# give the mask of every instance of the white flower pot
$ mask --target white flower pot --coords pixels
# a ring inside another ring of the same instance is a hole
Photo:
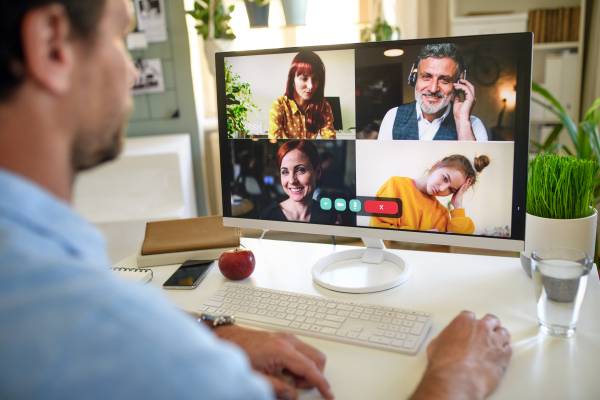
[[[222,52],[229,51],[233,50],[234,44],[233,40],[225,39],[215,39],[207,38],[204,42],[204,50],[206,57],[210,73],[215,77],[215,54],[218,52]]]
[[[598,212],[594,209],[593,215],[584,218],[576,219],[552,219],[539,217],[526,213],[526,220],[525,249],[520,256],[522,266],[529,276],[531,276],[531,254],[533,250],[546,247],[566,247],[580,250],[594,257]]]

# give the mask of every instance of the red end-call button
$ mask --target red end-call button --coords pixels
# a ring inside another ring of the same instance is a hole
[[[388,214],[398,214],[398,205],[396,202],[388,201],[381,201],[369,200],[365,202],[364,208],[367,213]]]

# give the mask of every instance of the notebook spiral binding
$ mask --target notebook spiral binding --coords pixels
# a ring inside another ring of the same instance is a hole
[[[115,268],[110,268],[111,271],[115,271],[132,272],[148,272],[150,273],[151,281],[153,278],[153,272],[151,269],[137,268],[127,268],[117,267]]]

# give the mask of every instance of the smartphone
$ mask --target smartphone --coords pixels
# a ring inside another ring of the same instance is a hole
[[[167,280],[163,285],[163,288],[168,289],[195,289],[209,270],[215,260],[188,260],[181,265]]]

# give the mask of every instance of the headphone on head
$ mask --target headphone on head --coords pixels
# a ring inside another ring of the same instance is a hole
[[[418,76],[418,65],[421,60],[418,58],[413,64],[410,71],[408,79],[408,84],[413,87],[417,86],[416,85],[417,80]],[[461,75],[459,75],[459,80],[462,79],[466,79],[467,70],[464,68]]]

